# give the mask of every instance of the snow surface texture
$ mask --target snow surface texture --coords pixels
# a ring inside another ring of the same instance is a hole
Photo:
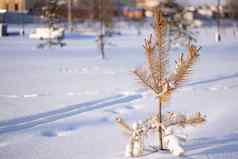
[[[106,51],[107,60],[102,61],[95,43],[95,34],[66,34],[67,47],[62,48],[55,47],[40,49],[35,48],[39,42],[30,40],[26,37],[8,37],[0,39],[0,110],[0,159],[91,159],[95,158],[106,159],[119,159],[124,158],[124,151],[129,137],[124,136],[114,122],[114,118],[120,116],[130,123],[147,118],[156,111],[155,102],[152,95],[139,86],[131,72],[135,67],[144,63],[144,51],[142,47],[144,38],[151,30],[146,28],[141,36],[137,36],[136,31],[129,27],[124,30],[122,36],[116,36],[110,39],[111,45],[107,46]],[[225,28],[221,43],[215,43],[215,34],[216,28],[204,28],[199,30],[198,43],[203,46],[200,58],[189,80],[184,87],[175,92],[169,105],[164,108],[165,111],[178,111],[184,113],[201,112],[207,115],[207,123],[199,128],[190,127],[178,132],[190,136],[184,146],[186,159],[234,159],[238,158],[238,126],[237,121],[238,101],[238,52],[237,37],[232,36],[233,28]],[[148,144],[155,145],[157,136],[147,139],[151,142],[146,142],[147,150],[142,158],[148,159],[159,158],[163,159],[178,158],[167,152],[152,153]],[[174,48],[170,54],[174,59],[181,50]],[[28,33],[32,28],[28,26]]]

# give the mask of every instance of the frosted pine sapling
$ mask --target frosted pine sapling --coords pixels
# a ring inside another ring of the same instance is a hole
[[[139,68],[134,71],[141,84],[153,91],[154,94],[158,100],[158,111],[157,115],[161,124],[162,122],[162,107],[168,100],[172,93],[172,91],[179,87],[182,83],[187,77],[191,71],[192,66],[198,57],[198,51],[200,50],[193,46],[189,45],[189,51],[188,55],[186,59],[184,57],[182,53],[176,63],[176,69],[174,73],[168,75],[169,53],[167,47],[167,23],[160,10],[161,9],[156,9],[154,19],[154,28],[156,36],[156,43],[154,46],[152,43],[152,35],[150,35],[149,39],[146,39],[144,45],[147,61],[147,69]],[[163,150],[163,135],[162,129],[160,126],[159,129],[160,149]]]
[[[130,139],[134,139],[133,134],[139,129],[141,133],[137,133],[138,139],[144,139],[144,137],[150,130],[154,130],[156,129],[159,134],[159,138],[160,148],[162,150],[165,148],[164,143],[171,140],[176,145],[170,145],[166,144],[166,148],[172,153],[176,155],[182,155],[184,152],[182,148],[179,144],[178,139],[169,128],[173,126],[178,126],[195,125],[203,123],[205,121],[205,117],[200,114],[202,113],[197,113],[194,115],[188,117],[182,114],[178,114],[174,112],[170,112],[163,115],[162,110],[163,107],[170,98],[174,90],[180,87],[187,78],[192,69],[192,67],[199,55],[198,53],[200,49],[196,48],[196,47],[189,44],[188,49],[188,54],[185,58],[183,53],[181,54],[176,62],[176,68],[174,72],[170,73],[168,71],[169,59],[169,55],[167,47],[167,24],[166,20],[163,16],[160,9],[156,8],[154,16],[154,27],[156,38],[155,44],[153,44],[152,39],[152,34],[145,41],[144,47],[147,61],[146,67],[137,68],[134,72],[139,82],[146,88],[152,91],[158,102],[158,111],[156,115],[146,120],[140,125],[138,129],[134,129],[129,127],[121,118],[117,118],[116,121],[120,126],[130,137]],[[143,141],[130,140],[129,144],[131,156],[136,156],[141,155],[133,152],[141,152],[141,150],[135,150],[134,141],[136,142],[143,143]],[[165,139],[165,142],[162,140]]]
[[[149,38],[150,39],[145,39],[144,49],[145,49],[147,61],[147,65],[146,69],[142,68],[139,68],[134,71],[135,74],[139,80],[141,84],[153,91],[153,92],[158,100],[158,111],[157,115],[160,123],[162,123],[162,106],[166,99],[170,93],[170,83],[168,82],[167,75],[168,64],[169,62],[167,46],[166,41],[167,28],[167,24],[165,18],[163,18],[162,14],[159,9],[155,11],[154,22],[154,28],[157,40],[155,45],[152,44],[152,33]],[[163,150],[162,132],[162,128],[158,127],[159,136],[160,144],[160,149]]]

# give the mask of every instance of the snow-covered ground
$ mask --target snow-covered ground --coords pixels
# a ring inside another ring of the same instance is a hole
[[[95,43],[95,35],[74,33],[65,35],[67,46],[62,48],[56,47],[40,49],[36,48],[38,41],[33,41],[26,37],[10,37],[0,38],[0,159],[91,159],[95,158],[106,159],[118,159],[124,158],[124,151],[128,138],[114,122],[114,118],[120,116],[130,123],[138,120],[142,120],[152,115],[156,111],[155,100],[149,92],[142,89],[131,72],[135,67],[144,64],[144,52],[142,45],[145,37],[151,30],[147,28],[140,37],[131,28],[127,28],[121,36],[116,36],[108,40],[111,44],[106,49],[107,60],[101,59]],[[176,111],[188,114],[199,111],[207,115],[207,121],[203,126],[196,128],[190,127],[185,130],[179,130],[183,134],[188,135],[188,141],[184,144],[187,159],[234,159],[238,158],[238,126],[237,122],[238,100],[238,38],[233,36],[233,28],[228,28],[224,30],[221,44],[214,41],[216,28],[199,28],[198,44],[202,46],[201,54],[190,78],[184,87],[175,92],[168,106],[164,107],[164,111]],[[141,158],[177,158],[166,152],[152,153],[148,152]],[[146,145],[156,144],[157,135],[148,140],[153,141]],[[171,56],[177,55],[181,50],[172,49]]]

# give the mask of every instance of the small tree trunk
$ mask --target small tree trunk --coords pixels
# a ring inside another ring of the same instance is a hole
[[[52,31],[51,33],[52,30],[51,29],[53,28],[53,24],[49,24],[48,29],[49,29],[49,33],[48,46],[51,47],[52,45],[52,41],[53,41],[51,37],[52,35]],[[50,21],[50,23],[51,23],[51,22]]]
[[[99,3],[99,10],[100,18],[99,16],[100,22],[100,33],[99,37],[100,43],[100,48],[102,59],[105,59],[104,44],[105,46],[104,39],[104,35],[105,37],[104,32],[104,18],[103,20],[104,16],[104,5],[103,0],[100,0]]]
[[[159,138],[160,146],[160,150],[164,150],[163,143],[162,129],[160,126],[158,130],[159,132]],[[159,110],[158,114],[159,118],[159,122],[162,123],[162,103],[160,97],[159,99]]]
[[[105,37],[104,32],[104,25],[103,21],[104,20],[100,21],[100,35],[99,36],[100,48],[102,59],[105,59],[104,44],[105,46],[104,41],[104,35]]]
[[[105,59],[104,46],[104,37],[103,36],[105,35],[100,35],[100,47],[102,58],[103,59]]]
[[[216,38],[217,42],[220,42],[221,40],[221,14],[220,10],[221,4],[221,0],[218,0],[217,3],[217,13],[218,11],[217,20],[217,37]]]
[[[73,32],[73,28],[72,19],[72,0],[68,0],[68,30],[71,32]]]

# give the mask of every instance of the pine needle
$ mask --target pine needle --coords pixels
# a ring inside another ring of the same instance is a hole
[[[157,91],[159,90],[157,90],[154,82],[153,79],[149,73],[148,75],[148,72],[144,70],[141,67],[140,69],[136,69],[134,72],[134,74],[135,74],[137,78],[139,83],[146,88],[153,91],[156,94],[160,93]]]

